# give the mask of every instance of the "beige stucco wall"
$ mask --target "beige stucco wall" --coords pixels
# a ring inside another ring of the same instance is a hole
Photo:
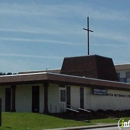
[[[130,102],[130,97],[116,97],[114,96],[112,101],[114,106],[115,103],[115,108],[113,109],[118,110],[123,110],[130,109],[130,104],[129,106]],[[118,94],[122,94],[128,96],[126,95],[130,95],[130,91],[114,90],[110,90],[112,89],[108,90],[109,93]]]
[[[40,91],[39,96],[39,110],[41,114],[43,112],[44,98],[44,89],[42,84],[28,84],[30,85],[26,84],[28,85],[17,85],[16,90],[16,112],[32,112],[32,86],[39,86],[39,93]]]
[[[78,110],[80,107],[80,86],[71,86],[71,108]],[[92,95],[91,88],[86,87],[82,87],[84,88],[84,109],[91,109],[91,97]]]
[[[80,86],[71,86],[71,108],[77,109],[80,108]],[[91,88],[86,87],[82,87],[84,88],[84,109],[91,109],[91,99],[92,93]]]
[[[99,95],[91,95],[91,105],[90,109],[94,110],[103,109],[101,110],[114,109],[115,111],[115,107],[116,103],[115,104],[113,100],[114,98],[114,97]]]
[[[126,76],[126,72],[130,72],[130,70],[119,70],[115,72],[120,73],[120,78],[126,78],[126,82],[129,83],[130,83],[130,78],[127,78]]]
[[[108,109],[115,110],[125,110],[130,109],[130,104],[129,106],[130,100],[130,98],[128,97],[119,97],[113,96],[97,95],[90,95],[90,99],[91,101],[90,106],[89,108],[93,110],[99,110],[97,109],[108,110]],[[115,94],[117,94],[130,95],[130,92],[129,91],[125,91],[117,90],[108,89],[108,93]]]
[[[15,102],[16,108],[16,112],[32,112],[32,86],[39,86],[39,112],[42,113],[43,113],[44,109],[44,89],[43,84],[26,84],[24,85],[17,85],[16,88]],[[59,85],[49,84],[48,91],[48,104],[49,112],[54,113],[64,112],[66,109],[66,102],[60,102],[60,93],[59,95],[60,90]],[[10,86],[1,86],[0,89],[0,98],[2,98],[2,111],[5,111],[5,90],[6,88],[10,88]]]
[[[120,78],[126,78],[126,70],[120,70],[122,71],[117,71],[117,73],[120,73]]]
[[[39,112],[42,113],[43,113],[44,109],[44,88],[42,84],[39,84],[39,99],[40,97],[39,102],[39,106],[40,104],[39,108]]]
[[[80,106],[80,87],[75,86],[71,86],[71,108],[78,109]]]
[[[40,102],[39,103],[40,107],[39,108],[40,113],[43,113],[44,109],[44,88],[42,84],[31,84],[29,85],[18,85],[16,91],[16,111],[18,112],[22,112],[26,111],[27,112],[31,112],[32,110],[32,86],[39,86],[40,90],[39,97]],[[48,108],[50,113],[55,113],[64,112],[66,109],[66,102],[60,102],[60,98],[59,89],[60,91],[59,85],[55,84],[49,84],[48,91]]]
[[[92,95],[92,89],[89,87],[84,87],[84,107],[85,109],[89,109],[96,110],[101,109],[105,110],[109,109],[116,110],[123,110],[130,109],[130,97],[107,96],[101,95]],[[40,92],[39,96],[40,100],[40,113],[42,113],[44,109],[44,88],[42,84],[30,84],[28,85],[17,85],[16,90],[16,112],[31,112],[32,110],[32,86],[39,86],[40,88]],[[48,104],[49,112],[51,113],[55,113],[64,112],[66,109],[66,102],[60,102],[60,89],[59,85],[55,84],[49,84],[48,91]],[[80,106],[80,86],[71,86],[71,104],[72,108],[78,109]],[[9,88],[11,86],[1,86],[0,89],[0,98],[2,98],[2,111],[5,111],[5,88]],[[115,90],[109,89],[108,89],[108,93],[115,94],[129,95],[130,96],[130,91]],[[66,89],[66,87],[63,88]]]
[[[32,86],[30,85],[17,85],[16,90],[16,111],[19,112],[26,112],[24,111],[29,112],[33,111],[32,110],[32,94],[31,96],[32,92]]]
[[[66,102],[60,102],[60,92],[59,94],[60,90],[59,92],[60,88],[59,85],[54,84],[50,84],[48,90],[48,94],[49,92],[48,97],[48,104],[49,112],[52,113],[57,113],[64,112],[66,109]]]
[[[91,88],[85,87],[84,86],[85,90],[85,95],[84,99],[85,97],[85,101],[84,108],[87,109],[91,109],[91,97],[92,93]]]
[[[114,95],[115,94],[130,95],[130,91],[115,90],[109,89],[108,88],[108,93],[109,93],[113,94],[113,96],[101,95],[92,95],[92,89],[88,87],[84,87],[84,108],[86,109],[99,110],[97,109],[108,110],[108,109],[115,110],[125,110],[130,109],[130,97],[122,97],[114,96]],[[80,106],[80,87],[78,86],[71,86],[71,107],[75,109],[78,109]]]

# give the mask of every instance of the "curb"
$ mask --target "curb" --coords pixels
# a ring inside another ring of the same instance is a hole
[[[48,130],[75,130],[88,129],[100,128],[109,127],[114,127],[118,125],[116,124],[106,124],[102,125],[104,124],[100,124],[98,125],[86,126],[72,127],[61,128],[53,129],[45,129]]]

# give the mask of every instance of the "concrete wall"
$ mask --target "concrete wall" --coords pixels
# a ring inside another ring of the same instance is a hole
[[[43,113],[44,109],[44,88],[42,84],[40,84],[39,87],[39,97],[40,95],[39,99],[40,97],[39,101],[40,99],[39,103],[40,107],[39,108],[39,112],[42,113]]]
[[[122,71],[117,71],[117,73],[120,73],[120,78],[126,78],[126,71],[124,70],[120,70]]]
[[[71,108],[78,109],[80,106],[80,87],[75,86],[71,86]]]
[[[64,112],[66,109],[66,102],[60,102],[60,89],[59,85],[54,84],[50,84],[48,90],[49,95],[48,96],[48,102],[49,112],[52,113],[57,113]]]
[[[130,109],[130,104],[129,106],[130,100],[130,91],[125,91],[108,89],[108,91],[109,95],[92,95],[92,89],[88,87],[84,87],[84,108],[87,109],[97,110],[100,109],[106,110],[110,109],[115,110],[123,110]],[[43,84],[30,84],[28,85],[17,85],[16,90],[16,112],[32,112],[32,86],[39,86],[40,90],[39,98],[40,102],[40,113],[43,113],[44,107],[44,89]],[[48,91],[48,102],[49,112],[51,113],[55,113],[64,112],[66,109],[66,102],[60,102],[60,89],[65,89],[66,91],[66,87],[61,88],[59,85],[55,84],[49,84]],[[70,86],[71,88],[71,107],[75,109],[78,109],[80,106],[80,87],[78,86]],[[2,98],[2,111],[5,111],[5,90],[6,88],[10,88],[10,86],[1,86],[0,89],[0,98]],[[121,97],[121,96],[125,96],[126,97]],[[120,93],[120,97],[119,95]]]
[[[91,109],[91,100],[92,92],[91,88],[85,87],[85,102],[84,106],[86,106],[83,108],[87,109]]]
[[[91,95],[91,105],[90,109],[94,110],[103,109],[101,110],[106,110],[110,109],[115,110],[116,102],[115,104],[113,100],[114,98],[115,97],[105,96],[101,95],[103,96],[99,95]]]
[[[44,89],[43,84],[27,84],[23,85],[17,85],[16,88],[15,102],[16,108],[16,112],[32,112],[32,86],[39,86],[39,106],[40,104],[39,108],[39,112],[42,113],[43,113],[44,109]],[[48,104],[49,112],[51,113],[55,113],[64,112],[66,109],[66,102],[60,102],[60,89],[59,85],[49,84],[48,91]],[[0,98],[2,98],[2,111],[5,111],[5,90],[6,88],[10,88],[10,86],[1,86],[0,89]],[[64,89],[66,89],[65,87]]]
[[[119,71],[115,71],[120,74],[120,78],[125,78],[127,83],[130,83],[130,78],[126,77],[126,72],[130,72],[130,70],[117,70]]]
[[[110,90],[112,89],[108,90],[108,93],[117,94],[126,95],[126,97],[113,96],[112,99],[111,103],[112,102],[114,106],[114,108],[112,109],[119,110],[123,110],[130,109],[130,104],[129,106],[130,101],[130,97],[127,96],[130,96],[130,91],[126,91],[116,90]]]
[[[130,109],[130,104],[129,106],[130,100],[130,91],[126,91],[116,90],[108,89],[108,94],[110,95],[93,95],[92,93],[92,89],[88,87],[84,87],[84,108],[86,109],[99,110],[97,109],[108,110],[109,109],[114,110],[125,110]],[[78,86],[71,86],[71,108],[78,109],[80,106],[80,87]],[[124,96],[126,97],[121,97]],[[114,96],[111,96],[112,95]]]
[[[44,98],[44,89],[42,84],[30,84],[28,85],[17,85],[16,90],[16,111],[19,112],[32,112],[32,86],[39,86],[39,93],[40,91],[39,96],[39,102],[40,108],[39,106],[40,110],[38,110],[42,113],[43,112]]]
[[[16,88],[16,112],[26,112],[24,111],[28,112],[31,112],[32,110],[32,86],[30,85],[18,85]]]
[[[130,101],[130,97],[127,96],[130,95],[130,92],[128,91],[115,90],[109,89],[108,92],[109,94],[113,94],[113,96],[107,95],[109,96],[105,95],[89,95],[89,96],[91,103],[89,102],[87,109],[88,108],[94,110],[102,109],[103,110],[109,110],[107,109],[116,110],[125,110],[130,109],[130,104],[129,106]],[[120,95],[118,94],[122,95],[126,95],[126,97],[121,97],[115,95]]]

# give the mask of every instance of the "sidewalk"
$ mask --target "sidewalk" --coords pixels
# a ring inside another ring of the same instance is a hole
[[[45,129],[48,130],[75,130],[88,129],[100,128],[107,127],[112,127],[117,126],[117,123],[112,123],[114,124],[98,124],[89,126],[85,126],[71,127],[62,128],[50,129]]]

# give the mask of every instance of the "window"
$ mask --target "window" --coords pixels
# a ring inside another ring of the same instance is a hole
[[[60,102],[65,102],[66,100],[66,92],[64,88],[60,88]]]
[[[120,78],[120,73],[117,73],[117,76],[119,80]]]
[[[122,82],[126,82],[126,78],[120,78],[119,81]]]
[[[130,72],[126,72],[126,78],[130,78]]]

